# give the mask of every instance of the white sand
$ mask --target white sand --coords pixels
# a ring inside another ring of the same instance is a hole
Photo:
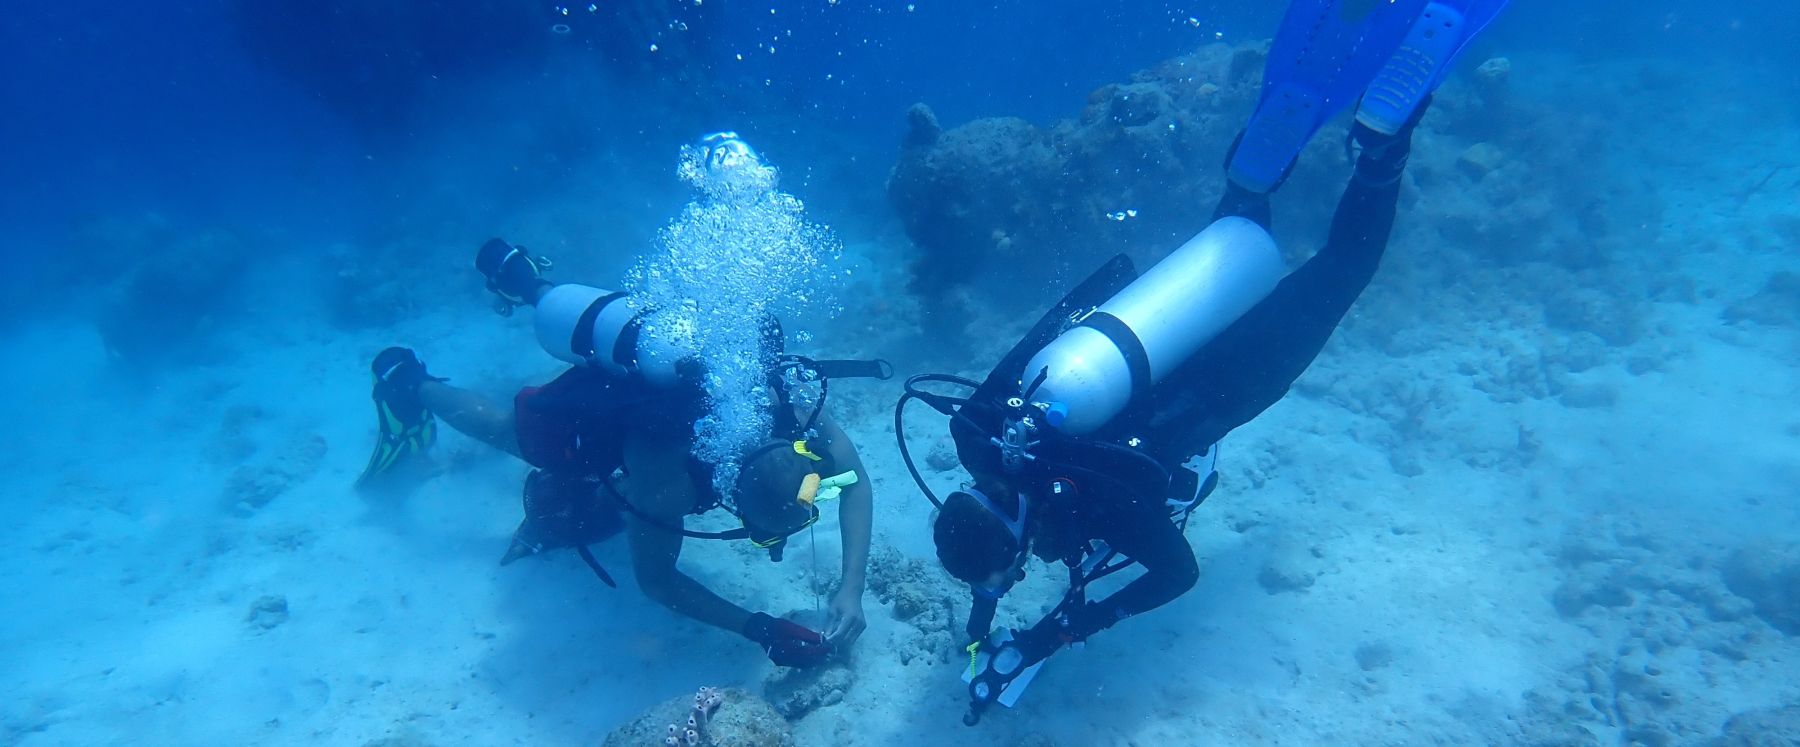
[[[1796,330],[1722,323],[1722,308],[1758,289],[1770,266],[1794,267],[1791,247],[1750,240],[1741,226],[1761,211],[1796,213],[1791,194],[1728,205],[1741,163],[1659,182],[1668,222],[1653,247],[1698,284],[1695,303],[1653,303],[1645,338],[1572,379],[1616,388],[1612,403],[1570,408],[1549,397],[1497,402],[1458,364],[1496,361],[1554,335],[1506,315],[1446,322],[1429,347],[1399,358],[1342,334],[1295,394],[1226,442],[1222,486],[1188,529],[1205,574],[1193,592],[1053,659],[1019,708],[966,729],[957,661],[901,663],[895,653],[920,634],[872,599],[852,690],[797,725],[804,744],[1011,744],[1037,733],[1062,744],[1399,744],[1507,742],[1523,722],[1550,719],[1563,701],[1595,698],[1582,675],[1659,640],[1663,685],[1679,692],[1662,723],[1682,739],[1708,735],[1733,712],[1800,700],[1800,644],[1752,618],[1710,623],[1682,598],[1634,591],[1634,603],[1565,619],[1552,605],[1570,542],[1619,553],[1618,568],[1719,587],[1716,568],[1730,550],[1756,537],[1789,537],[1800,516]],[[138,380],[110,366],[93,331],[77,321],[47,320],[4,339],[7,440],[0,454],[15,509],[1,528],[0,742],[15,744],[361,744],[388,737],[428,744],[591,744],[649,705],[702,684],[756,686],[772,668],[750,644],[667,613],[634,590],[621,542],[595,548],[625,587],[608,591],[569,552],[500,569],[495,563],[517,519],[521,465],[450,433],[436,451],[443,473],[402,499],[369,499],[348,489],[371,442],[365,361],[385,343],[413,344],[438,373],[499,396],[554,373],[524,326],[466,306],[420,318],[395,331],[347,335],[296,317],[269,336],[239,332],[241,357]],[[887,406],[897,385],[845,384],[838,414],[862,448],[878,494],[877,543],[930,561],[926,509],[895,456]],[[812,606],[810,553],[801,542],[778,567],[741,548],[694,542],[682,565],[743,605],[775,611]],[[235,510],[221,491],[238,464],[272,464],[314,435],[328,446],[322,461],[261,510]],[[1408,435],[1379,413],[1407,385],[1437,390]],[[1270,594],[1257,579],[1271,562],[1316,576],[1309,589]],[[1041,566],[1006,614],[1023,619],[1061,573]],[[246,618],[262,596],[285,598],[287,621],[266,630]],[[820,565],[837,566],[836,523],[818,524]],[[1660,369],[1633,376],[1623,364],[1636,351],[1662,360]],[[1358,647],[1386,648],[1392,659],[1367,671],[1357,662]],[[1628,727],[1563,715],[1614,742]],[[1405,226],[1393,253],[1435,251]],[[921,455],[942,431],[920,408]],[[1398,451],[1415,458],[1423,473],[1403,477],[1389,458]],[[220,433],[222,414],[247,406],[240,433]],[[1520,425],[1541,444],[1531,457],[1519,450]],[[1717,653],[1728,638],[1744,660]],[[1533,689],[1554,705],[1531,707]]]

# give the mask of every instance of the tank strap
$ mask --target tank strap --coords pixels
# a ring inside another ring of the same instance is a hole
[[[597,354],[594,345],[594,326],[600,313],[608,306],[627,295],[623,292],[613,292],[597,299],[584,310],[574,327],[571,342],[571,350],[577,355],[592,362]]]
[[[1102,311],[1095,311],[1087,316],[1080,324],[1102,334],[1112,342],[1124,356],[1130,374],[1131,399],[1141,401],[1152,385],[1150,367],[1146,351],[1141,341],[1129,326],[1115,316]]]
[[[616,339],[610,354],[613,362],[619,366],[628,370],[635,368],[638,362],[637,357],[637,350],[641,334],[642,322],[642,316],[638,315],[630,319],[625,325]]]

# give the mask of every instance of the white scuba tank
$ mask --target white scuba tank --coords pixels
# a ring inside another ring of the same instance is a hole
[[[1079,436],[1098,430],[1126,407],[1134,394],[1158,382],[1274,290],[1285,270],[1273,238],[1255,222],[1239,217],[1225,217],[1213,223],[1039,351],[1022,371],[1023,385],[1029,389],[1042,375],[1042,382],[1030,398],[1045,409],[1049,426]]]
[[[628,294],[576,284],[560,284],[545,291],[536,304],[534,325],[539,344],[553,356],[572,364],[597,367],[617,375],[637,372],[653,383],[668,384],[676,380],[676,362],[683,357],[682,353],[648,335],[639,334],[639,312],[627,299]]]

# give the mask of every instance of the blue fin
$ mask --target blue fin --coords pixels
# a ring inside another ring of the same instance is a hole
[[[1297,155],[1325,121],[1354,104],[1396,50],[1424,8],[1427,0],[1296,0],[1290,6],[1269,52],[1261,98],[1227,167],[1229,178],[1241,187],[1260,193],[1271,191],[1282,180]]]
[[[1393,135],[1408,121],[1424,97],[1440,85],[1451,65],[1470,41],[1493,20],[1507,4],[1509,0],[1432,0],[1417,20],[1396,52],[1370,85],[1357,113],[1357,121],[1382,134]]]

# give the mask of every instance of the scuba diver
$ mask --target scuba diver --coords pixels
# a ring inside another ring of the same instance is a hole
[[[636,580],[646,595],[675,612],[749,638],[778,666],[813,667],[855,640],[867,626],[862,604],[871,531],[872,497],[863,464],[853,443],[824,410],[827,383],[834,378],[887,378],[892,372],[883,361],[826,361],[782,354],[782,332],[772,316],[762,319],[760,349],[746,352],[766,375],[766,409],[772,426],[761,443],[736,459],[736,479],[719,479],[719,466],[694,457],[696,426],[711,404],[702,383],[710,373],[706,362],[669,346],[646,329],[647,305],[629,294],[544,279],[549,262],[497,238],[480,247],[475,262],[504,315],[521,306],[533,306],[536,336],[544,349],[572,367],[545,385],[520,389],[510,407],[431,375],[413,350],[396,346],[380,352],[371,364],[380,438],[358,485],[370,485],[433,444],[436,421],[532,464],[523,492],[524,516],[501,563],[557,548],[572,547],[607,585],[617,585],[586,547],[625,530]],[[842,583],[829,602],[823,631],[738,606],[679,570],[677,561],[686,538],[748,540],[779,562],[788,538],[812,526],[820,517],[819,504],[836,499],[842,538]],[[733,513],[742,526],[718,533],[689,530],[683,520],[717,508]],[[741,141],[713,137],[704,144],[755,156]]]
[[[1175,599],[1197,583],[1199,566],[1183,532],[1188,516],[1216,489],[1220,440],[1279,401],[1318,354],[1377,269],[1391,231],[1412,134],[1451,60],[1504,5],[1504,0],[1400,1],[1359,5],[1331,0],[1299,0],[1290,7],[1268,58],[1261,101],[1227,156],[1227,188],[1207,228],[1140,276],[1120,254],[1053,306],[980,382],[942,374],[922,374],[909,380],[894,413],[900,448],[913,477],[937,508],[933,529],[938,558],[951,575],[971,586],[973,601],[967,628],[971,726],[995,702],[1011,707],[1051,654]],[[1286,275],[1270,233],[1270,195],[1284,181],[1300,151],[1324,123],[1353,104],[1359,107],[1346,145],[1354,165],[1322,249]],[[940,500],[925,484],[907,452],[903,419],[906,405],[916,398],[950,418],[956,453],[973,481]],[[1029,629],[991,629],[999,602],[1023,576],[1030,555],[1066,565],[1070,582],[1063,599]],[[1104,599],[1087,599],[1089,584],[1134,565],[1143,573]],[[932,384],[971,388],[966,398],[934,391]]]

